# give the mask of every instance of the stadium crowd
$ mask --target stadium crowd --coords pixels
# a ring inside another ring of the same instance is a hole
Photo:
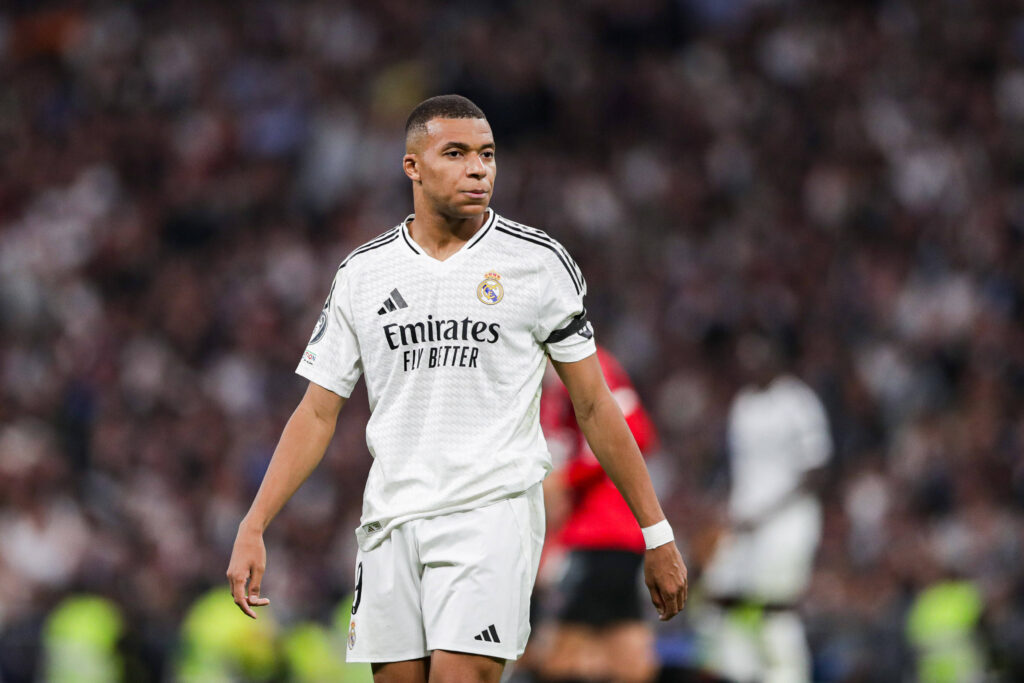
[[[824,399],[837,447],[827,475],[825,534],[811,590],[802,604],[819,681],[883,681],[912,676],[935,631],[908,618],[919,595],[942,580],[963,581],[981,605],[963,618],[963,637],[976,645],[973,668],[999,680],[1024,679],[1024,203],[1024,10],[1015,0],[868,0],[856,3],[785,0],[589,0],[585,2],[197,2],[13,2],[0,17],[0,681],[32,681],[48,665],[49,614],[70,594],[103,595],[121,610],[121,654],[134,680],[172,680],[182,668],[183,621],[197,597],[215,587],[233,610],[223,577],[234,534],[304,383],[292,374],[339,262],[350,250],[400,221],[412,206],[401,166],[403,120],[416,101],[441,91],[465,94],[487,111],[498,142],[497,210],[548,231],[567,246],[588,277],[590,316],[599,337],[624,363],[657,421],[664,452],[654,462],[664,504],[690,563],[699,610],[699,573],[721,525],[728,481],[723,433],[726,410],[739,385],[733,342],[746,328],[770,329],[787,340],[797,373]],[[328,619],[351,589],[354,534],[369,458],[364,441],[365,393],[346,405],[325,462],[267,532],[269,566],[264,586],[277,626]],[[665,644],[690,637],[684,624],[658,631]]]

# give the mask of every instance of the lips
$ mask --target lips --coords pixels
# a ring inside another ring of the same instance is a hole
[[[482,198],[487,196],[487,190],[481,190],[462,190],[463,193],[475,198]]]

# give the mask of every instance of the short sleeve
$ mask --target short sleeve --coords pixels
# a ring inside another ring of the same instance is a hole
[[[297,374],[345,398],[349,397],[362,372],[362,364],[358,341],[355,333],[351,308],[348,271],[343,268],[338,271],[329,294],[315,326],[309,342],[296,369]]]
[[[546,353],[554,360],[561,362],[575,362],[596,353],[593,328],[587,319],[584,298],[586,291],[586,283],[578,267],[565,250],[559,245],[542,259],[545,267],[541,275],[540,307],[534,333],[535,338],[544,348]]]

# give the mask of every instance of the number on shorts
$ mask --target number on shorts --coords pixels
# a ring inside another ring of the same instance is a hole
[[[354,616],[356,614],[361,600],[362,594],[363,572],[363,567],[361,562],[357,564],[356,577],[353,602],[351,612]]]

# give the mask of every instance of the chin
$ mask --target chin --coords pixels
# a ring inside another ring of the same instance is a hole
[[[484,214],[488,210],[489,201],[484,201],[479,203],[465,204],[452,207],[451,211],[454,216],[465,218],[470,218],[479,216]]]

